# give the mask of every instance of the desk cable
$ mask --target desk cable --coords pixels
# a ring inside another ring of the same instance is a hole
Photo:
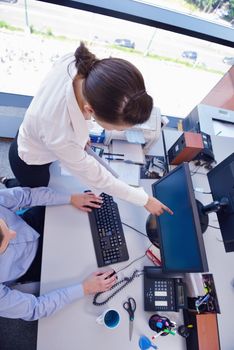
[[[195,161],[194,165],[196,166],[192,169],[190,169],[191,176],[192,176],[196,174],[203,175],[207,175],[207,173],[203,173],[198,171],[199,169],[203,167],[207,170],[211,170],[213,168],[212,163],[212,162],[205,161],[203,162],[199,161]],[[217,163],[216,161],[213,162]]]
[[[144,233],[133,227],[128,224],[127,224],[123,222],[121,222],[123,226],[124,225],[130,228],[140,234],[148,238],[148,236]]]
[[[101,306],[105,304],[119,292],[126,286],[130,283],[137,277],[141,276],[144,272],[143,271],[135,270],[131,276],[129,277],[125,277],[114,285],[112,287],[110,290],[102,292],[99,292],[94,295],[93,304],[93,305],[97,306]],[[119,288],[114,291],[111,295],[104,300],[99,302],[97,300],[102,294],[107,293],[111,291],[118,286],[120,286]],[[122,271],[127,268],[135,262],[145,257],[146,255],[146,251],[145,254],[137,258],[132,261],[127,265],[115,272],[118,273]]]
[[[145,272],[141,271],[135,270],[131,276],[129,277],[125,277],[120,281],[115,284],[109,291],[113,290],[115,288],[118,286],[120,286],[119,288],[114,291],[111,295],[104,300],[99,302],[97,300],[101,294],[102,295],[104,293],[108,292],[108,291],[104,292],[100,292],[95,294],[93,301],[93,305],[97,306],[101,306],[104,305],[119,292],[135,279],[135,278],[140,276]]]
[[[209,227],[220,230],[220,227],[211,225],[208,225],[208,227]]]
[[[207,194],[212,194],[210,190],[209,192],[204,191],[204,189],[199,187],[195,187],[194,190],[194,191],[202,194],[206,194],[209,195]]]

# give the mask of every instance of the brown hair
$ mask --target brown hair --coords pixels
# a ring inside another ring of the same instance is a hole
[[[116,58],[97,59],[95,55],[88,50],[82,42],[76,50],[75,55],[75,62],[78,76],[84,78],[83,89],[83,94],[87,101],[93,109],[98,119],[102,121],[117,125],[124,124],[134,125],[147,121],[153,108],[153,99],[145,90],[145,86],[143,77],[139,70],[132,64],[124,59]]]

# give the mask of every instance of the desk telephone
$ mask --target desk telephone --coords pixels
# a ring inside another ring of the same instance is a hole
[[[175,275],[162,273],[162,269],[154,266],[144,266],[144,311],[178,311],[178,309],[182,309],[187,307],[187,300],[185,290],[185,285],[182,281],[182,277],[175,277]]]
[[[109,291],[101,292],[96,293],[93,300],[93,305],[100,306],[104,305],[112,298],[130,283],[137,277],[144,275],[144,311],[178,311],[178,309],[187,307],[187,300],[185,292],[185,285],[182,281],[182,277],[175,277],[175,275],[167,274],[163,274],[161,268],[154,266],[145,266],[143,271],[135,270],[130,277],[125,277],[121,280],[116,283]],[[97,300],[105,293],[109,294],[107,298],[101,300]]]

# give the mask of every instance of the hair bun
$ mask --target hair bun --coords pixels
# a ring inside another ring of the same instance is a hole
[[[134,100],[135,101],[145,95],[147,95],[146,91],[145,90],[141,90],[137,92],[131,96],[130,95],[130,99]]]
[[[130,97],[125,106],[124,105],[123,113],[125,116],[125,121],[129,123],[129,124],[139,124],[143,123],[147,121],[149,117],[153,107],[153,100],[151,96],[147,94],[146,90],[141,90]],[[134,123],[133,122],[134,119]]]
[[[75,67],[76,65],[78,75],[83,76],[81,77],[86,78],[89,74],[95,63],[96,63],[99,61],[93,53],[92,53],[88,50],[83,42],[81,42],[79,47],[76,49],[75,54]]]

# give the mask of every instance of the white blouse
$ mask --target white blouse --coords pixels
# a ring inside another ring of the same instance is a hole
[[[146,204],[148,199],[147,193],[141,188],[134,188],[117,179],[95,159],[87,153],[84,149],[89,138],[89,133],[87,123],[77,103],[73,88],[73,80],[76,74],[75,60],[74,55],[70,54],[65,56],[56,63],[41,85],[39,90],[33,99],[27,111],[19,130],[18,141],[18,150],[20,158],[28,164],[40,165],[59,160],[66,169],[83,183],[91,188],[142,206]]]

